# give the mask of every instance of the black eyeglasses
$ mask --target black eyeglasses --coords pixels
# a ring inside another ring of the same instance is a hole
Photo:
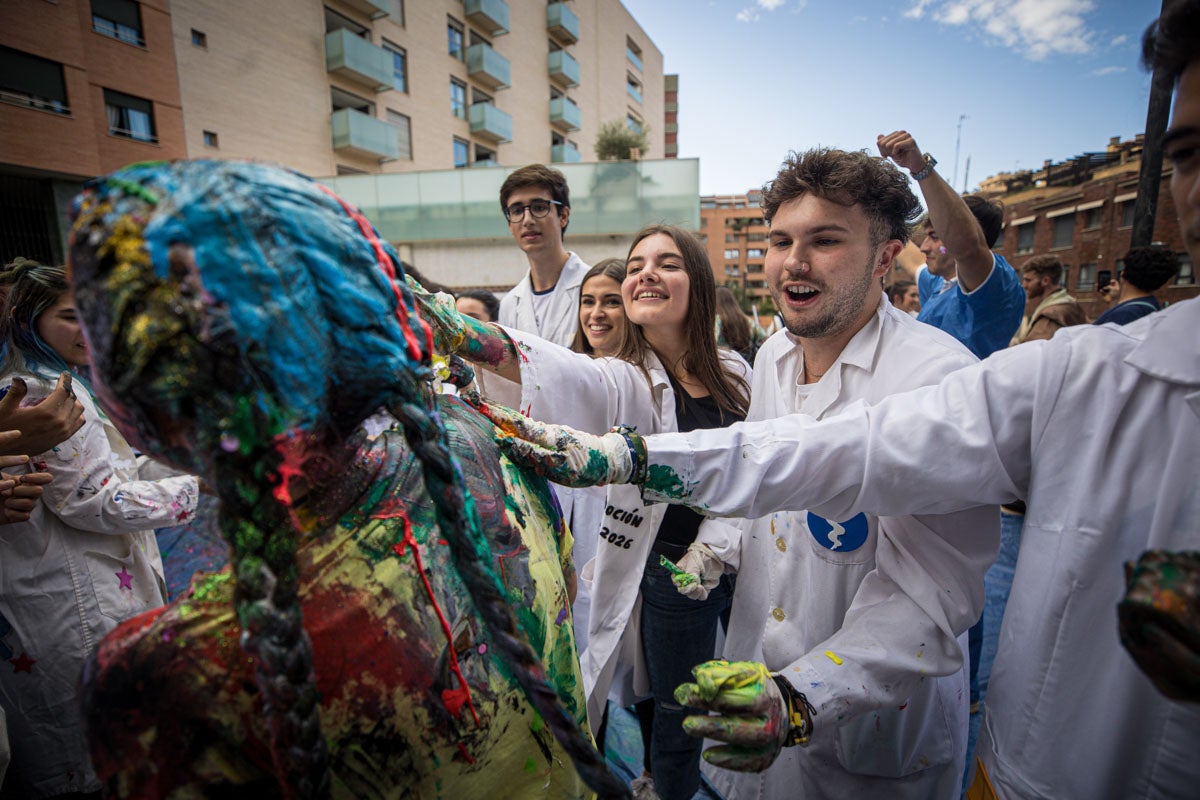
[[[522,220],[527,209],[534,219],[538,219],[546,217],[554,206],[562,206],[562,202],[551,200],[537,199],[527,204],[515,203],[504,209],[505,218],[510,223]]]

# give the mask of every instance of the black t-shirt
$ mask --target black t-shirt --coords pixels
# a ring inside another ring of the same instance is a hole
[[[666,556],[674,562],[683,556],[689,546],[696,538],[700,524],[705,517],[691,509],[681,505],[671,505],[665,514],[652,547],[653,554]],[[712,396],[693,398],[672,378],[671,383],[676,399],[676,414],[677,427],[680,432],[725,427],[744,419],[744,415],[720,410]]]

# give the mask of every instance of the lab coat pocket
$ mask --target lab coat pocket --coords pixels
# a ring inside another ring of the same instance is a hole
[[[950,722],[956,715],[944,704],[952,699],[949,686],[938,687],[942,681],[926,679],[903,707],[890,707],[866,713],[839,728],[836,748],[839,761],[851,773],[892,778],[902,777],[933,767],[947,764],[955,757],[956,745]]]
[[[103,616],[119,622],[144,611],[166,604],[165,580],[156,567],[157,558],[147,558],[134,539],[135,535],[112,537],[114,546],[106,552],[95,550],[84,551],[84,556],[98,610]]]

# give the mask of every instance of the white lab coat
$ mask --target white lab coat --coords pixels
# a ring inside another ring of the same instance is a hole
[[[532,284],[528,270],[519,283],[501,299],[498,322],[503,326],[534,334],[541,338],[569,348],[574,340],[579,323],[579,298],[583,277],[590,268],[572,251],[552,291],[546,312],[539,326],[534,312]]]
[[[5,662],[24,657],[21,668],[6,662],[0,670],[0,702],[5,707],[12,757],[8,778],[32,782],[31,798],[99,789],[87,752],[77,688],[83,666],[103,636],[123,620],[167,602],[162,562],[152,528],[184,522],[193,517],[198,497],[198,481],[185,475],[150,481],[139,479],[140,461],[107,417],[100,415],[86,390],[76,393],[84,408],[85,426],[51,451],[33,457],[31,467],[54,475],[29,521],[0,527],[0,654]],[[48,395],[53,386],[27,374],[30,402]],[[161,475],[164,469],[150,461],[144,463]]]
[[[641,655],[638,624],[640,596],[639,587],[645,563],[667,506],[663,504],[645,507],[637,487],[626,485],[608,486],[600,531],[573,531],[576,539],[597,535],[595,562],[581,570],[581,579],[590,579],[592,596],[587,649],[580,655],[589,716],[594,731],[599,726],[609,692],[621,669],[617,696],[625,703],[650,693]],[[633,426],[642,433],[676,430],[675,400],[666,370],[652,353],[648,366],[649,380],[640,367],[612,358],[595,359],[557,346],[519,331],[505,329],[521,351],[522,408],[531,418],[563,424],[599,435],[618,423]],[[741,357],[729,351],[720,351],[725,369],[749,382],[751,369]]]
[[[760,661],[789,678],[817,708],[816,735],[807,748],[788,748],[764,773],[738,773],[705,765],[706,772],[727,798],[955,798],[960,790],[966,747],[968,712],[966,630],[983,609],[982,576],[998,547],[999,513],[992,505],[941,516],[841,516],[826,520],[798,511],[783,511],[739,525],[746,533],[731,540],[741,548],[731,553],[724,540],[733,529],[723,520],[706,520],[699,537],[738,567],[738,579],[724,653],[726,659]],[[874,404],[888,395],[931,383],[978,360],[954,338],[895,309],[884,298],[869,322],[849,341],[835,363],[818,383],[805,387],[803,351],[786,330],[772,336],[758,352],[749,420],[772,420],[801,412],[817,419],[835,415],[858,400]],[[728,465],[744,483],[757,479],[753,467]]]
[[[977,752],[1000,797],[1069,800],[1195,797],[1200,783],[1200,706],[1164,699],[1119,644],[1115,611],[1124,591],[1123,564],[1150,548],[1177,550],[1200,548],[1200,336],[1200,299],[1193,298],[1125,326],[1079,326],[1061,331],[1051,340],[1028,343],[1000,352],[931,386],[818,422],[798,415],[762,424],[657,437],[649,443],[651,464],[668,466],[696,490],[693,499],[726,513],[761,515],[777,508],[808,507],[838,519],[856,513],[935,514],[955,512],[978,502],[1001,503],[1023,498],[1027,504],[1021,547],[995,659]],[[731,452],[761,478],[755,486],[727,470]]]

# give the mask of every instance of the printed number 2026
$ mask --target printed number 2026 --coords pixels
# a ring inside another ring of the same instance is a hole
[[[624,549],[630,549],[634,539],[609,531],[608,527],[602,527],[600,531],[600,538],[605,540],[615,546]]]

